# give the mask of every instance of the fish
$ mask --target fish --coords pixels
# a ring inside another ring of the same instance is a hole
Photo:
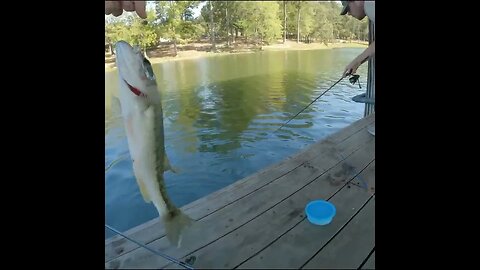
[[[169,162],[165,149],[162,102],[160,93],[157,86],[156,78],[150,62],[142,53],[138,46],[132,46],[127,42],[122,40],[115,43],[116,57],[116,64],[119,76],[119,97],[122,117],[125,128],[129,151],[133,166],[133,170],[141,195],[146,203],[153,203],[157,210],[160,217],[164,224],[166,235],[170,242],[178,247],[181,245],[182,233],[195,221],[174,205],[168,195],[164,179],[164,172],[169,171],[176,172]]]

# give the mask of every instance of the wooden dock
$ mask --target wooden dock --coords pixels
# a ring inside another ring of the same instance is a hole
[[[127,231],[126,235],[162,253],[182,261],[193,262],[192,267],[198,269],[235,268],[312,268],[375,269],[375,137],[367,132],[367,126],[375,122],[375,114],[371,114],[310,147],[298,154],[183,207],[184,212],[197,221],[185,234],[180,248],[171,245],[165,237],[163,228],[158,218]],[[129,268],[183,268],[119,236],[115,236],[105,241],[105,265],[106,269]],[[309,223],[305,216],[304,208],[308,202],[316,199],[330,200],[336,207],[337,213],[330,225],[318,226]]]

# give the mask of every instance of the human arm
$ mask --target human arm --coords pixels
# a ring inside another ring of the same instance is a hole
[[[356,57],[345,69],[343,73],[343,77],[345,77],[350,74],[354,74],[360,65],[367,61],[370,57],[374,56],[375,52],[375,41],[373,41],[366,50]]]

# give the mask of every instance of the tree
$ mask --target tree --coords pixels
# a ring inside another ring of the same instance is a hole
[[[299,27],[304,36],[304,40],[309,43],[311,38],[314,34],[315,26],[315,10],[318,6],[320,4],[313,2],[305,2],[304,4],[303,2],[302,13],[302,19],[300,23]]]
[[[124,40],[134,46],[137,45],[141,47],[145,55],[147,47],[156,44],[157,40],[157,35],[153,23],[155,19],[155,15],[154,11],[147,11],[147,20],[143,20],[138,17],[131,14],[122,15],[122,18],[119,18],[111,20],[106,24],[105,29],[106,39],[108,42],[115,43],[121,40]]]
[[[203,30],[202,27],[193,22],[193,11],[200,3],[200,1],[157,1],[155,10],[156,10],[157,21],[158,26],[157,28],[159,33],[171,41],[174,46],[174,53],[176,56],[178,52],[177,47],[177,43],[186,40],[198,38],[200,34]]]
[[[235,17],[234,25],[243,30],[242,34],[244,34],[245,38],[252,37],[257,42],[265,42],[269,43],[280,37],[281,33],[281,22],[278,16],[279,5],[278,2],[262,1],[249,2],[248,1],[237,2],[234,19]]]
[[[283,31],[284,33],[283,42],[285,45],[286,39],[286,33],[287,31],[286,24],[287,26],[286,22],[287,18],[286,14],[287,14],[286,8],[287,2],[284,0],[283,3],[284,20],[284,27]]]
[[[210,25],[211,29],[210,34],[212,46],[212,51],[216,51],[215,36],[215,30],[213,20],[214,15],[213,10],[212,1],[209,1],[210,13]]]
[[[299,43],[300,33],[300,23],[301,13],[302,5],[303,7],[302,1],[295,1],[294,4],[296,10],[297,20],[297,43]]]
[[[360,21],[349,16],[339,16],[341,5],[335,1],[283,1],[155,1],[155,11],[149,10],[147,20],[141,20],[136,14],[127,12],[118,17],[106,16],[105,21],[105,42],[112,45],[119,40],[125,40],[133,44],[140,45],[145,50],[150,46],[157,44],[162,37],[170,40],[174,46],[175,54],[177,54],[177,44],[199,39],[203,35],[209,38],[212,45],[212,50],[215,51],[219,38],[225,40],[228,46],[235,42],[235,38],[241,34],[246,40],[258,43],[270,43],[283,37],[283,44],[289,38],[296,37],[298,43],[302,40],[309,42],[316,40],[326,43],[332,42],[334,38],[368,40],[368,18]],[[200,3],[204,4],[199,18],[193,18],[194,10]]]

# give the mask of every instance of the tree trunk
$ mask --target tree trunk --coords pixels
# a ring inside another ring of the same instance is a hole
[[[283,1],[284,5],[284,31],[283,44],[285,44],[286,40],[286,34],[287,30],[286,25],[286,18],[287,20],[286,13],[286,2],[285,0]]]
[[[213,12],[212,1],[209,1],[210,9],[210,19],[211,31],[211,35],[212,51],[214,51],[216,50],[215,39],[215,35],[213,21]]]
[[[231,46],[230,45],[230,34],[229,36],[230,30],[230,26],[228,14],[228,1],[226,4],[225,14],[226,12],[227,28],[227,47]]]
[[[300,4],[297,5],[299,5],[297,9],[298,10],[297,15],[297,43],[299,43],[300,33],[299,25],[300,23]]]
[[[177,56],[177,51],[176,38],[173,40],[174,46],[174,56]]]

